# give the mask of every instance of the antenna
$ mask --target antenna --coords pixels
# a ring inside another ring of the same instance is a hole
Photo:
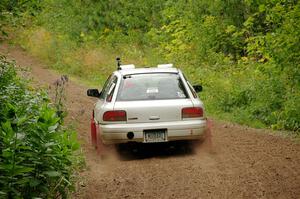
[[[121,66],[120,68],[121,64],[121,58],[119,57],[116,58],[117,64],[117,69],[120,70],[121,70]]]

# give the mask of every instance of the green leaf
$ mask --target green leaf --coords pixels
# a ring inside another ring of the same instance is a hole
[[[48,131],[52,132],[56,130],[59,125],[59,123],[56,123],[56,124],[48,127]]]
[[[2,152],[3,159],[4,158],[8,158],[12,157],[14,153],[13,152],[9,150],[6,150]]]
[[[50,177],[56,177],[61,175],[59,172],[55,171],[46,171],[42,173],[45,174],[49,176]]]
[[[37,179],[31,179],[29,183],[30,187],[35,187],[41,183],[41,181]]]
[[[265,10],[266,9],[264,4],[260,4],[262,5],[259,5],[259,12],[264,12]]]
[[[14,132],[13,131],[12,126],[11,128],[11,123],[8,119],[5,123],[1,123],[2,129],[6,134],[7,138],[9,138],[13,137]]]
[[[49,143],[45,143],[44,147],[45,145],[46,148],[57,144],[54,142],[48,142]]]
[[[30,167],[23,167],[19,168],[15,168],[14,173],[14,175],[25,174],[23,173],[28,173],[34,170],[34,168]]]
[[[2,164],[1,169],[4,169],[9,171],[13,168],[13,164]]]
[[[21,185],[25,185],[27,182],[28,184],[29,178],[21,178],[23,179],[18,179],[16,183],[17,184]]]
[[[7,195],[7,193],[2,191],[0,191],[0,195]]]

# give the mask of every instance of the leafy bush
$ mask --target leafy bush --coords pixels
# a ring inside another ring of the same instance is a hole
[[[0,197],[13,198],[32,198],[37,197],[44,198],[67,197],[69,191],[72,186],[72,175],[78,159],[74,152],[78,149],[79,145],[77,141],[77,137],[75,132],[61,126],[62,118],[58,116],[56,109],[50,106],[48,98],[45,92],[30,89],[25,81],[17,77],[15,64],[6,60],[2,55],[0,58],[0,152],[0,188]]]

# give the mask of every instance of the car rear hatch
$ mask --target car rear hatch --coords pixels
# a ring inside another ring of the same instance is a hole
[[[170,100],[136,101],[119,101],[115,102],[114,110],[122,110],[126,111],[127,119],[127,123],[138,123],[157,122],[161,122],[178,121],[182,120],[182,109],[186,107],[193,107],[193,102],[189,99],[174,99]]]
[[[188,107],[193,107],[193,104],[178,73],[163,73],[158,73],[132,74],[123,76],[119,89],[116,101],[114,106],[114,110],[122,110],[126,111],[128,123],[155,122],[180,121],[182,117],[181,114],[183,108]]]

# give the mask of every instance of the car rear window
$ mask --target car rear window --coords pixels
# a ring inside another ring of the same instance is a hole
[[[155,73],[151,74],[140,74],[128,75],[124,76],[118,94],[117,101],[122,101],[145,100],[153,100],[174,99],[181,99],[188,98],[188,96],[184,86],[183,85],[181,79],[178,74],[174,73]]]

